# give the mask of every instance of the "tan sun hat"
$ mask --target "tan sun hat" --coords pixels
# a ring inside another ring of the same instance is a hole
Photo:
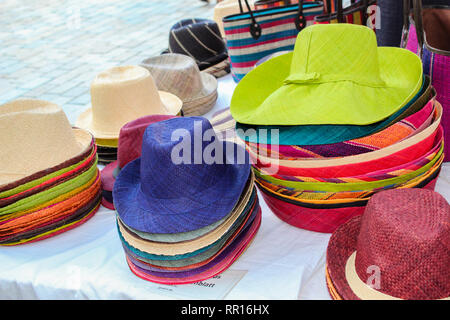
[[[212,108],[216,101],[217,97],[217,80],[213,75],[200,71],[194,59],[185,55],[172,53],[165,54],[149,58],[143,61],[140,65],[150,71],[156,83],[158,89],[172,93],[179,97],[183,102],[183,112],[185,116],[197,116],[205,114]]]
[[[29,99],[20,99],[0,105],[0,186],[19,180],[46,169],[51,168],[79,155],[89,148],[93,139],[90,133],[82,129],[72,128],[62,108],[53,103],[41,100]]]
[[[111,68],[98,74],[91,85],[91,101],[92,107],[83,112],[76,121],[76,126],[89,130],[93,134],[96,139],[118,139],[119,133],[122,126],[131,121],[144,116],[156,114],[171,115],[176,115],[180,112],[182,105],[182,101],[176,96],[170,93],[162,91],[158,91],[154,79],[148,70],[142,67],[130,65],[128,66],[119,66]]]
[[[229,15],[236,14],[240,13],[239,0],[225,0],[215,5],[213,19],[217,24],[223,37],[225,36],[222,19]],[[248,0],[249,7],[253,10],[254,8],[254,4],[255,0]],[[245,1],[242,1],[243,11],[247,12],[248,10],[246,6]]]

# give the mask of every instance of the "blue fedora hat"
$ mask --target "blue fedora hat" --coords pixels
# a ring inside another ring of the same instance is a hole
[[[231,212],[238,201],[250,176],[250,161],[247,152],[241,147],[233,143],[219,140],[216,136],[209,121],[202,117],[181,117],[158,122],[148,126],[144,133],[141,157],[127,164],[120,172],[115,182],[113,190],[114,205],[122,222],[133,229],[143,232],[161,234],[186,232],[196,230],[216,222]]]

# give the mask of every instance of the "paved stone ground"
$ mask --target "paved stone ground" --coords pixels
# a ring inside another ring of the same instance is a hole
[[[90,104],[89,85],[96,74],[105,69],[114,65],[137,64],[146,58],[158,54],[168,46],[168,33],[172,25],[183,18],[212,18],[215,0],[208,4],[199,0],[149,0],[143,1],[127,0],[1,0],[0,8],[0,104],[21,97],[37,98],[52,101],[62,106],[68,115],[71,122],[75,121],[74,116]]]

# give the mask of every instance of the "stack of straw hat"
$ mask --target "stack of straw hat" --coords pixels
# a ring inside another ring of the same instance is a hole
[[[0,245],[15,245],[42,240],[69,230],[85,222],[94,215],[100,205],[101,196],[100,177],[97,167],[96,147],[92,136],[89,132],[76,128],[72,128],[62,109],[53,103],[40,100],[22,99],[10,102],[0,106],[0,146]]]
[[[172,93],[178,97],[183,101],[182,111],[184,116],[198,116],[203,115],[212,109],[218,97],[217,88],[218,85],[217,80],[213,75],[205,72],[201,72],[194,60],[190,57],[185,55],[173,53],[169,53],[149,58],[143,61],[141,65],[149,70],[153,77],[159,90],[163,90]]]
[[[352,217],[361,214],[369,198],[380,190],[399,188],[433,188],[443,160],[442,128],[440,122],[443,107],[434,99],[435,94],[428,78],[424,77],[420,59],[406,50],[398,48],[377,47],[375,34],[367,27],[347,24],[312,25],[299,33],[294,51],[268,60],[251,71],[237,86],[232,98],[230,110],[236,124],[236,133],[245,143],[250,154],[257,183],[267,204],[279,218],[297,227],[320,232],[333,232],[338,226]],[[222,130],[231,119],[225,114],[216,116],[222,120]]]
[[[244,148],[229,142],[222,142],[216,137],[208,120],[201,117],[179,117],[150,124],[143,134],[141,156],[121,169],[114,184],[113,194],[115,207],[117,212],[117,225],[129,268],[136,275],[146,280],[159,283],[172,284],[192,283],[209,278],[223,271],[237,259],[249,245],[259,228],[261,217],[261,212],[247,153]],[[205,154],[214,155],[216,161],[209,161]],[[181,153],[186,156],[180,161],[177,157]],[[202,139],[206,135],[211,139]]]
[[[110,68],[98,74],[91,84],[91,107],[84,111],[77,120],[76,125],[91,132],[94,137],[98,150],[99,162],[107,164],[117,160],[117,150],[119,133],[122,126],[131,121],[144,116],[156,114],[167,115],[176,115],[181,112],[182,102],[177,96],[168,92],[158,90],[152,76],[148,70],[139,66],[128,65]]]

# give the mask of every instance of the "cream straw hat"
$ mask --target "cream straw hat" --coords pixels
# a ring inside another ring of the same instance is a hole
[[[180,112],[182,105],[182,101],[176,96],[170,93],[162,91],[158,91],[154,79],[148,70],[142,67],[129,65],[131,66],[120,66],[111,68],[98,74],[91,85],[91,101],[92,107],[83,112],[77,120],[76,125],[90,131],[96,139],[118,139],[119,133],[122,126],[131,121],[144,116],[156,114],[171,115],[176,115]]]

